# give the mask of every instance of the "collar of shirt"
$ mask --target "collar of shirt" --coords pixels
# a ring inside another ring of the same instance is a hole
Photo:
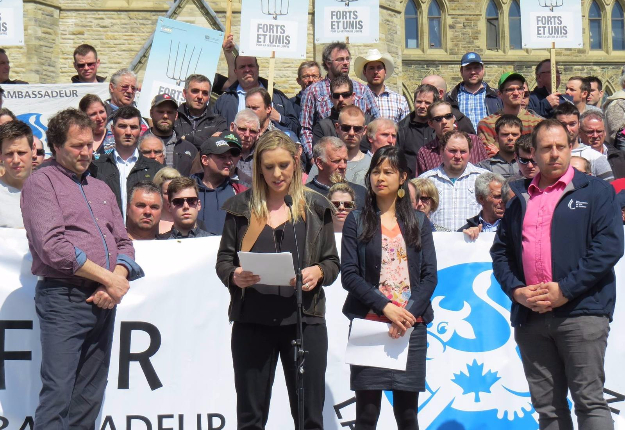
[[[541,176],[540,172],[536,175],[530,184],[528,188],[528,193],[530,196],[530,198],[544,193],[549,192],[557,188],[563,188],[570,183],[573,178],[574,174],[574,170],[570,165],[565,174],[560,177],[555,183],[549,186],[542,190],[538,187],[540,180]]]
[[[190,230],[187,236],[181,235],[183,234],[174,227],[172,227],[171,233],[171,237],[177,238],[181,238],[196,237],[198,233],[199,228],[197,225],[192,229]]]
[[[77,181],[78,182],[82,182],[86,177],[90,175],[90,174],[89,170],[85,171],[81,176],[80,179],[76,173],[66,168],[56,161],[56,159],[52,159],[50,163],[51,163],[50,166],[53,167],[57,168],[60,172],[69,177]]]
[[[451,179],[445,171],[442,162],[435,172],[436,175],[442,178],[446,179],[455,183],[458,180],[470,175],[474,173],[480,173],[475,167],[472,163],[468,162],[466,167],[462,174],[453,180]]]
[[[386,86],[384,86],[384,88],[382,92],[379,95],[372,91],[373,95],[377,98],[384,95],[387,96],[391,95],[390,94]]]
[[[138,160],[139,156],[138,148],[135,148],[135,150],[131,156],[126,160],[123,160],[119,155],[115,148],[113,151],[114,157],[116,164],[123,164],[128,165],[134,163]]]
[[[483,82],[482,85],[479,90],[474,93],[467,91],[463,83],[460,86],[459,90],[465,93],[472,95],[476,95],[486,91],[486,87]]]
[[[491,232],[496,231],[497,228],[501,220],[502,219],[498,219],[492,224],[484,220],[480,213],[479,218],[480,224],[482,224],[482,231],[485,232]]]
[[[313,183],[317,186],[325,190],[329,190],[330,188],[330,186],[328,186],[319,182],[317,179],[317,177],[314,177],[312,180]]]

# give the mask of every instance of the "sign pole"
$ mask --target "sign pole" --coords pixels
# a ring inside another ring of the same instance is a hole
[[[267,90],[271,98],[273,98],[274,77],[275,63],[275,51],[272,51],[271,56],[269,60],[269,69],[268,86]]]
[[[556,71],[557,69],[556,65],[555,42],[552,42],[552,45],[550,50],[550,54],[551,76],[551,85],[552,93],[557,92],[557,83],[556,85],[557,79]]]
[[[232,10],[232,0],[228,0],[227,5],[227,7],[225,33],[224,37],[227,38],[228,36],[231,32]]]

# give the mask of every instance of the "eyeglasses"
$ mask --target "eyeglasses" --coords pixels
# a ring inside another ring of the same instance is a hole
[[[198,201],[198,197],[186,197],[182,198],[175,198],[171,200],[171,204],[176,207],[182,207],[186,201],[190,207],[197,205]]]
[[[137,91],[137,87],[130,85],[124,85],[119,88],[124,92],[133,92],[133,93]]]
[[[524,95],[524,89],[522,88],[507,88],[503,90],[504,93],[508,94],[519,93],[523,93]]]
[[[353,129],[354,133],[359,133],[363,131],[365,127],[363,126],[354,126],[346,124],[341,124],[340,127],[341,130],[346,133]]]
[[[529,164],[530,162],[534,165],[536,164],[534,160],[531,158],[526,158],[519,156],[517,156],[517,160],[520,164],[525,165]]]
[[[237,129],[237,130],[240,134],[244,134],[249,131],[250,134],[253,135],[257,134],[260,132],[257,130],[245,127],[241,127],[237,125],[235,125]]]
[[[347,91],[349,92],[336,93],[332,93],[332,98],[336,100],[340,99],[340,97],[343,97],[345,99],[346,99],[352,96],[353,92],[351,92]]]
[[[314,75],[303,75],[299,78],[303,80],[312,79],[319,79],[320,77],[320,75],[312,74]]]
[[[431,203],[429,202],[433,199],[431,197],[425,196],[420,196],[419,200],[420,200],[421,203],[426,204]]]
[[[355,205],[355,201],[333,201],[335,200],[331,201],[331,202],[337,210],[341,208],[341,206],[346,210],[350,210],[354,209]]]
[[[39,156],[45,156],[45,150],[43,149],[37,149],[36,151],[36,155]]]
[[[91,68],[93,67],[98,63],[94,62],[88,62],[90,63],[85,63],[75,64],[76,68],[81,69],[85,68],[86,67]]]
[[[438,116],[436,116],[432,118],[432,121],[439,123],[444,119],[446,120],[450,120],[455,117],[454,116],[453,113],[449,113],[444,115]]]
[[[152,154],[157,155],[155,156],[161,155],[163,154],[163,150],[144,150],[140,151],[142,155],[146,156]]]

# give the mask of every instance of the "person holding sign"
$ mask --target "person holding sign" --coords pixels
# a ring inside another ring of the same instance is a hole
[[[433,320],[433,311],[430,300],[437,283],[437,265],[431,225],[424,213],[415,211],[409,198],[408,179],[409,172],[403,151],[394,146],[380,148],[374,155],[367,175],[368,194],[364,209],[351,212],[344,223],[341,249],[341,272],[343,287],[349,292],[342,311],[349,319],[362,318],[388,324],[389,335],[394,339],[404,336],[409,328],[414,328],[410,335],[406,371],[400,371],[377,367],[351,366],[350,388],[356,392],[356,429],[363,430],[375,429],[380,411],[382,390],[393,390],[393,407],[398,429],[403,430],[419,429],[417,419],[418,393],[425,390],[426,355],[427,341],[426,325]]]
[[[297,397],[295,387],[296,376],[292,342],[296,337],[296,320],[295,278],[290,285],[274,286],[262,284],[260,277],[240,266],[238,251],[265,253],[290,252],[302,268],[303,314],[303,334],[306,356],[304,378],[304,429],[323,429],[323,408],[325,396],[325,376],[328,342],[325,321],[325,295],[322,287],[333,283],[339,272],[339,260],[334,238],[332,212],[329,201],[324,196],[303,187],[298,146],[281,131],[269,131],[260,138],[255,150],[252,188],[228,200],[223,207],[227,212],[216,264],[216,272],[230,293],[229,319],[233,322],[231,343],[237,400],[237,429],[264,429],[268,418],[271,388],[277,361],[280,355],[285,376],[293,419],[297,422]],[[292,218],[285,200],[288,195],[292,200]]]

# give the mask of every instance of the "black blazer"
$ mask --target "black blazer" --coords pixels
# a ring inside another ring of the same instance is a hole
[[[380,276],[382,253],[382,244],[381,223],[378,227],[371,241],[366,243],[358,240],[359,229],[360,211],[354,211],[348,215],[344,225],[342,234],[341,257],[341,276],[343,288],[349,292],[342,311],[349,319],[358,318],[364,318],[370,309],[382,316],[382,310],[391,301],[378,289]],[[416,214],[421,225],[421,251],[407,245],[407,253],[411,291],[411,297],[405,308],[416,317],[421,316],[426,324],[433,320],[433,311],[430,301],[432,295],[437,284],[437,267],[436,256],[431,228],[423,213],[417,212]],[[398,220],[400,229],[405,235],[405,228],[402,220]]]

